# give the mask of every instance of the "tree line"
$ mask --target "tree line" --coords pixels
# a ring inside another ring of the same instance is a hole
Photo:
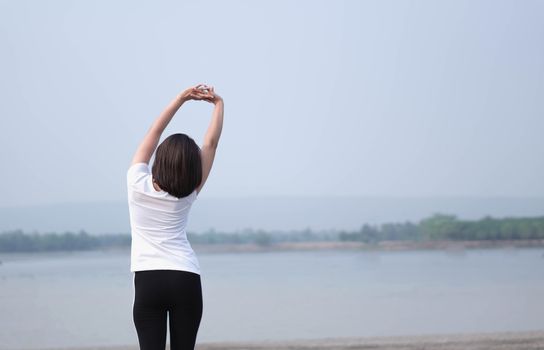
[[[410,222],[398,223],[389,223],[373,226],[365,224],[356,232],[341,231],[338,238],[343,241],[359,241],[371,243],[387,240],[413,240],[417,241],[436,240],[450,240],[454,241],[469,240],[513,240],[536,239],[544,239],[544,217],[510,218],[494,218],[487,216],[478,220],[460,220],[456,216],[438,213],[415,224]]]
[[[479,220],[460,220],[456,216],[437,213],[416,223],[407,221],[402,223],[386,223],[378,225],[364,224],[359,230],[349,231],[313,231],[309,229],[288,231],[270,231],[246,229],[242,231],[226,233],[212,230],[202,233],[188,233],[188,239],[193,244],[255,244],[263,246],[267,246],[283,242],[336,241],[353,241],[373,244],[382,241],[416,241],[439,240],[511,240],[544,239],[544,217],[512,218],[494,218],[487,216]],[[71,232],[57,233],[26,233],[20,230],[1,232],[0,237],[0,252],[21,252],[75,250],[86,250],[130,246],[131,240],[130,234],[115,234],[91,235],[84,231],[76,233]]]
[[[84,231],[80,231],[77,233],[70,232],[58,233],[26,233],[21,230],[2,232],[0,235],[0,252],[26,252],[49,251],[60,251],[89,250],[102,248],[130,246],[131,236],[127,234],[115,234],[91,235]]]

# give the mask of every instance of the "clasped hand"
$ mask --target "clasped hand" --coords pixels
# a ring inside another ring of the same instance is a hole
[[[210,86],[203,84],[199,84],[189,88],[184,91],[180,94],[180,98],[184,101],[193,100],[203,100],[214,104],[222,98],[214,92],[214,86]]]

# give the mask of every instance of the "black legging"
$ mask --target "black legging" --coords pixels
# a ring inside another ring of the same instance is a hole
[[[170,345],[170,350],[194,350],[198,330],[202,315],[203,305],[200,275],[193,272],[172,270],[135,271],[134,282],[135,292],[133,310],[133,318],[136,329],[141,350],[164,350],[166,345],[167,323],[167,311],[169,315]]]

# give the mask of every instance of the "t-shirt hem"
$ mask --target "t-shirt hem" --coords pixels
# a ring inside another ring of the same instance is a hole
[[[133,272],[143,271],[156,270],[166,270],[185,271],[195,273],[199,275],[201,274],[200,270],[192,268],[186,267],[180,267],[166,266],[156,265],[158,266],[148,267],[131,267],[130,271]]]

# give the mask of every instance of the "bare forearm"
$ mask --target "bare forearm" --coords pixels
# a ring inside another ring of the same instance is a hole
[[[133,157],[132,164],[143,162],[145,163],[149,163],[150,159],[158,144],[160,138],[169,123],[183,103],[190,100],[207,100],[214,97],[207,89],[207,85],[199,84],[185,90],[176,96],[155,120],[139,145]]]
[[[217,147],[222,130],[223,123],[224,107],[224,103],[222,99],[219,99],[215,104],[214,109],[211,120],[204,138],[204,146],[215,148]]]
[[[153,123],[148,132],[160,136],[166,128],[173,117],[185,101],[185,100],[181,95],[177,95],[161,113]]]

